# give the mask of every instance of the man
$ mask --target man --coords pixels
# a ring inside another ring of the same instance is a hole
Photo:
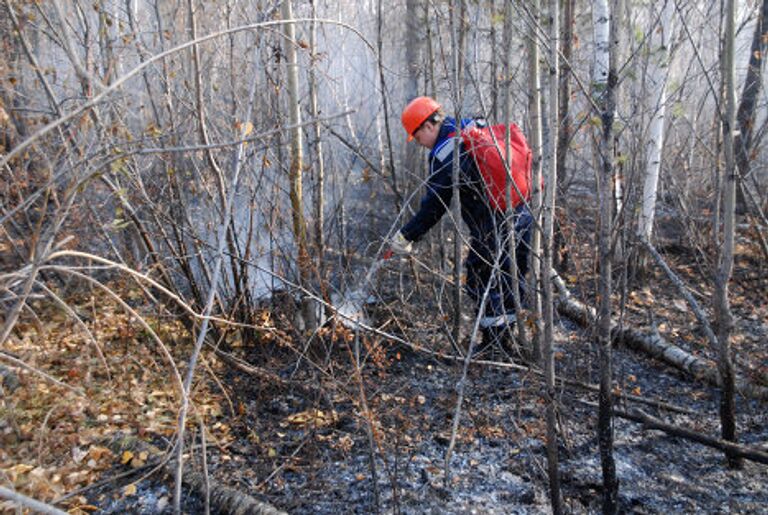
[[[509,234],[504,212],[493,208],[490,204],[482,176],[472,156],[462,148],[459,156],[461,169],[459,186],[461,215],[470,232],[469,252],[465,262],[466,276],[466,290],[477,306],[484,346],[496,340],[503,340],[516,320],[511,283],[511,260],[508,252]],[[417,241],[436,224],[449,208],[453,192],[454,135],[457,130],[456,120],[446,116],[439,104],[431,97],[418,97],[409,103],[402,112],[401,121],[410,141],[415,140],[429,151],[429,175],[426,182],[426,191],[418,211],[392,238],[390,244],[392,250],[401,254],[410,253],[413,242]],[[523,203],[515,209],[514,217],[516,236],[516,258],[521,297],[524,292],[524,278],[527,271],[532,217],[527,206]],[[479,312],[486,287],[489,291],[484,313]],[[461,128],[477,122],[464,119],[461,123]]]

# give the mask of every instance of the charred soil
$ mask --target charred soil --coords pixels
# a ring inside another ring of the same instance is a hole
[[[228,339],[229,364],[207,351],[195,389],[187,475],[203,470],[201,446],[204,440],[209,483],[291,513],[548,513],[544,412],[541,378],[535,371],[507,365],[520,358],[491,347],[479,357],[496,362],[470,365],[453,459],[445,463],[462,367],[434,319],[419,312],[440,313],[427,286],[405,300],[387,291],[371,312],[371,323],[415,346],[331,322],[307,339],[290,327],[289,317],[267,309],[253,317],[266,328],[251,341]],[[26,494],[80,512],[169,513],[173,481],[160,464],[175,439],[176,392],[162,355],[120,310],[90,299],[80,307],[111,368],[108,377],[95,350],[87,353],[76,325],[53,316],[49,326],[17,334],[12,351],[27,359],[37,355],[37,366],[75,386],[86,384],[85,397],[47,384],[29,371],[12,369],[22,387],[5,391],[0,459],[4,480]],[[723,452],[615,418],[614,434],[621,512],[633,513],[716,512],[756,513],[768,507],[768,466],[746,460],[741,469],[728,469]],[[601,508],[601,470],[596,433],[596,392],[587,386],[598,381],[598,358],[592,329],[559,317],[555,334],[557,375],[570,381],[557,386],[560,462],[565,510],[574,513],[599,513]],[[718,390],[660,362],[620,347],[612,350],[617,408],[628,411],[636,407],[666,422],[718,438]],[[737,320],[733,341],[738,372],[758,384],[766,385],[766,278],[754,256],[755,249],[744,244],[739,251],[731,300]],[[652,271],[643,286],[632,289],[620,314],[625,325],[657,332],[686,351],[714,362],[716,352],[708,347],[688,308],[661,274]],[[768,450],[768,417],[759,401],[738,397],[738,441],[756,449]],[[666,257],[707,308],[712,286],[690,263],[691,255],[667,253]],[[192,340],[177,323],[158,318],[156,328],[182,371]],[[590,285],[580,280],[589,249],[573,247],[570,280],[573,291],[589,292]],[[204,509],[205,491],[185,487],[183,511],[196,514]],[[382,284],[397,284],[396,276],[413,270],[405,263],[389,263]],[[116,435],[127,435],[153,447],[114,447]],[[251,367],[232,367],[232,357]],[[651,401],[639,405],[629,395]]]

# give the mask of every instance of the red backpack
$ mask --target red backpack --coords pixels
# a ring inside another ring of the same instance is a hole
[[[506,147],[505,140],[507,127],[503,124],[481,127],[472,125],[462,130],[462,138],[465,150],[472,155],[486,185],[489,201],[494,209],[502,211],[506,210],[506,193],[507,175],[504,163],[506,156]],[[509,163],[512,179],[517,187],[511,186],[511,199],[513,208],[519,206],[524,200],[529,202],[532,190],[532,152],[520,128],[512,122],[509,126],[509,140],[512,157]]]

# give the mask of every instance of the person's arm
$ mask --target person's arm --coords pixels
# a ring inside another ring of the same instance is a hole
[[[450,205],[452,194],[452,152],[442,161],[436,156],[431,159],[431,173],[426,183],[427,191],[421,201],[419,210],[400,231],[408,241],[417,241],[436,224],[445,213]],[[446,145],[453,145],[451,140]]]

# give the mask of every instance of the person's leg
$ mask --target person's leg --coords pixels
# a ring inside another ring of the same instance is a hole
[[[515,249],[518,280],[521,302],[524,302],[527,291],[526,277],[529,267],[529,260],[532,231],[533,218],[529,210],[524,204],[517,208],[515,216],[515,230],[516,244]]]
[[[504,214],[498,213],[496,237],[494,241],[486,241],[487,245],[500,245],[492,251],[498,257],[498,264],[493,275],[495,282],[492,287],[485,319],[489,338],[507,350],[511,349],[514,338],[514,327],[517,320],[514,297],[513,279],[512,273],[516,272],[521,304],[525,305],[527,291],[525,278],[529,265],[531,230],[533,219],[529,210],[521,205],[514,214],[514,233],[515,255],[514,265],[509,251],[512,236]]]
[[[515,228],[515,261],[521,305],[525,305],[527,289],[526,277],[529,267],[531,232],[533,219],[528,209],[523,206],[517,208],[514,218]],[[512,261],[509,251],[511,236],[505,224],[505,229],[503,233],[503,256],[501,262],[502,281],[501,285],[506,313],[514,314],[515,310],[512,275]]]
[[[486,263],[486,257],[482,252],[482,245],[474,236],[470,241],[469,251],[465,263],[466,281],[465,290],[468,295],[479,309],[487,282],[490,275],[490,269]]]
[[[508,288],[504,277],[509,275],[511,264],[503,242],[505,241],[503,218],[498,215],[488,222],[474,242],[477,246],[477,254],[482,257],[482,263],[484,272],[482,276],[481,293],[488,292],[484,310],[480,311],[482,296],[478,302],[478,313],[483,339],[483,348],[490,347],[501,348],[506,345],[509,332],[507,328],[510,322],[514,320],[514,309],[513,304],[506,305],[505,292]]]
[[[480,320],[481,338],[476,352],[481,352],[498,343],[499,338],[497,329],[489,327],[488,321],[503,312],[503,303],[498,284],[498,265],[494,266],[495,259],[496,261],[494,228],[492,224],[474,233],[470,240],[470,250],[465,263],[465,268],[467,275],[466,290],[468,294],[476,304],[476,315]],[[487,289],[488,291],[484,309],[483,309],[483,299]]]

